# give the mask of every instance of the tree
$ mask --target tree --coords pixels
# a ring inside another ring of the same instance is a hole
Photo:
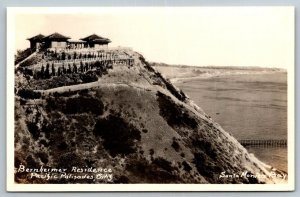
[[[55,72],[54,63],[52,63],[52,73],[51,71],[52,76],[55,76]]]
[[[101,63],[98,61],[96,61],[94,65],[96,68],[100,68],[101,67]]]
[[[35,73],[34,71],[33,78],[37,80],[38,79],[38,75],[39,71],[36,71]]]
[[[87,71],[88,71],[88,63],[86,61],[84,70]]]
[[[61,74],[61,68],[59,67],[57,72],[57,76],[60,76]]]
[[[74,52],[74,58],[72,59],[76,59],[77,58],[77,54],[78,53]]]
[[[41,69],[40,73],[41,71],[41,77],[43,80],[45,71],[44,65],[42,65]]]
[[[62,70],[63,74],[66,74],[67,72],[64,66],[64,64],[62,64]]]
[[[84,72],[84,68],[83,63],[84,62],[80,61],[80,72]]]
[[[69,65],[68,63],[68,68],[67,73],[70,74],[72,72],[71,67],[70,63]]]
[[[73,73],[77,73],[77,67],[75,63],[73,63]]]
[[[65,60],[66,56],[65,52],[62,52],[61,59],[61,60]]]
[[[44,75],[46,79],[50,78],[50,68],[49,70],[50,66],[49,63],[47,63],[46,68]]]

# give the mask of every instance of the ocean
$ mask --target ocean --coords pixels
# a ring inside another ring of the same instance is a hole
[[[277,139],[275,140],[287,139],[287,72],[269,72],[271,73],[253,74],[242,74],[218,76],[207,78],[195,78],[180,80],[174,83],[178,87],[184,91],[191,99],[226,130],[239,140],[244,139]],[[249,152],[254,154],[257,158],[274,167],[287,172],[287,148],[283,147],[251,147],[247,147]]]

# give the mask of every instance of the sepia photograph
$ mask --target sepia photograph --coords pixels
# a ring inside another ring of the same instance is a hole
[[[294,59],[295,37],[294,6],[278,7],[136,7],[52,8],[48,7],[24,8],[11,7],[7,10],[7,191],[14,191],[290,191],[294,189]]]

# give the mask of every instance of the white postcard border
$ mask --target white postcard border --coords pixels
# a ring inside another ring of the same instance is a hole
[[[6,109],[7,117],[7,129],[6,133],[7,141],[7,191],[93,191],[293,191],[295,188],[295,99],[295,74],[294,69],[295,61],[295,51],[289,64],[288,69],[288,170],[289,178],[287,184],[246,185],[242,184],[238,185],[234,184],[18,184],[14,182],[14,111],[14,62],[15,40],[15,15],[20,13],[25,14],[43,14],[47,13],[60,14],[81,14],[101,12],[107,12],[116,11],[120,12],[126,9],[134,9],[138,12],[142,12],[157,9],[199,9],[196,7],[141,7],[136,8],[132,7],[49,7],[9,7],[7,10],[7,80],[6,92],[7,96],[7,105]],[[295,24],[295,8],[292,6],[276,6],[277,8],[288,9],[293,16],[293,24]],[[222,9],[222,7],[204,7],[208,9]],[[294,38],[293,49],[295,50],[295,32],[292,38]],[[225,7],[227,8],[238,9],[238,7]],[[251,7],[254,8],[263,8],[261,7]]]

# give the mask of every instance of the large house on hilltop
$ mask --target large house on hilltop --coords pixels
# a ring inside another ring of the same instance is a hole
[[[86,37],[79,40],[70,40],[70,37],[68,37],[58,33],[53,33],[53,34],[46,36],[40,34],[36,36],[26,39],[30,41],[30,46],[31,50],[35,50],[37,51],[41,49],[41,48],[52,49],[72,49],[91,48],[102,48],[104,49],[108,47],[108,45],[111,41],[107,38],[102,37],[95,34]]]

